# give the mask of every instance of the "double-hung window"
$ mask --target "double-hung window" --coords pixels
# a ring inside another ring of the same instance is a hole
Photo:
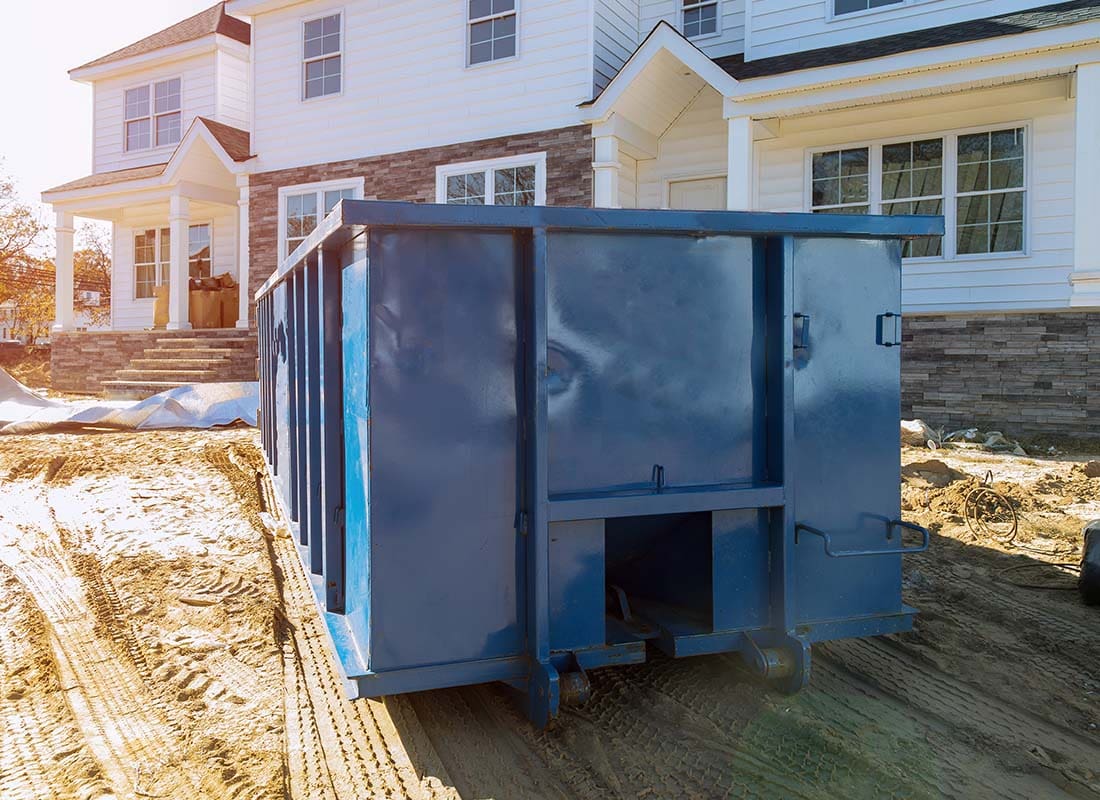
[[[544,205],[546,201],[545,153],[437,167],[437,202],[458,205],[504,205],[521,206]]]
[[[303,26],[303,98],[309,99],[338,94],[342,91],[343,44],[342,37],[342,16],[339,13],[306,21]]]
[[[815,213],[858,213],[945,215],[948,236],[906,242],[902,251],[905,258],[928,258],[1023,252],[1025,248],[1026,170],[1025,128],[1009,127],[1003,129],[945,134],[933,137],[819,151],[809,154],[809,207]]]
[[[125,142],[127,152],[179,144],[182,134],[181,91],[181,79],[175,78],[125,90]]]
[[[135,233],[134,243],[135,288],[133,296],[137,299],[151,298],[155,296],[155,287],[168,284],[169,276],[170,250],[170,228],[150,229]]]
[[[710,35],[718,32],[718,10],[719,0],[682,0],[682,29],[685,37],[690,38]]]
[[[171,237],[170,228],[144,230],[136,233],[134,237],[135,299],[154,298],[156,287],[169,284]],[[212,268],[211,251],[212,243],[211,226],[207,224],[190,225],[188,238],[189,274],[191,278],[211,277]]]
[[[514,57],[517,52],[517,0],[468,0],[468,62],[470,66]]]
[[[282,256],[287,257],[312,233],[322,219],[330,213],[341,200],[359,198],[362,194],[362,179],[309,186],[287,187],[280,191],[281,199],[281,227],[283,244]]]

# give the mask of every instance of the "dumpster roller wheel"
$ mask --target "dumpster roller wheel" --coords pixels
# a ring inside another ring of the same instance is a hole
[[[741,652],[743,658],[758,676],[773,682],[780,691],[787,694],[796,693],[808,685],[811,668],[811,647],[809,643],[797,637],[782,637],[782,641],[757,642],[752,635],[745,634],[746,645]]]

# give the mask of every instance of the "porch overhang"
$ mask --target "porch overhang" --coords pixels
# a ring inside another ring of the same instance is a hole
[[[932,95],[953,93],[1063,75],[1072,75],[1079,64],[1100,61],[1100,19],[1083,23],[901,53],[892,55],[756,77],[742,77],[725,97],[724,112],[727,116],[746,115],[757,117],[779,118]]]

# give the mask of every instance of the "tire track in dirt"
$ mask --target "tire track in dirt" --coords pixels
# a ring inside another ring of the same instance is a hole
[[[311,800],[354,798],[435,798],[456,797],[445,788],[449,781],[437,757],[433,760],[440,773],[421,779],[402,744],[403,733],[399,734],[382,703],[348,702],[333,658],[324,624],[316,610],[313,593],[288,528],[278,526],[269,529],[271,517],[265,513],[273,493],[267,481],[258,452],[251,448],[207,448],[204,454],[208,462],[227,477],[253,526],[265,536],[280,603],[280,632],[284,670],[289,796]],[[420,725],[414,714],[403,714],[404,724]],[[428,739],[419,729],[409,737],[423,744]]]
[[[108,781],[88,746],[82,739],[71,708],[65,702],[57,667],[51,652],[49,627],[31,596],[7,566],[0,564],[0,796],[8,800],[83,800],[94,797],[103,800],[114,796]]]
[[[81,582],[43,532],[27,528],[21,532],[19,547],[0,547],[0,559],[20,577],[53,630],[52,647],[70,703],[77,709],[76,717],[85,738],[118,793],[180,794],[187,791],[197,797],[202,796],[178,768],[182,760],[168,721],[148,693],[139,676],[119,663],[108,643],[96,633],[96,623],[88,608]],[[24,548],[44,554],[30,555]]]
[[[837,641],[820,650],[820,656],[836,667],[853,672],[863,681],[959,731],[967,731],[994,752],[1011,748],[1015,767],[1026,773],[1029,767],[1037,768],[1048,779],[1060,774],[1066,788],[1071,788],[1081,796],[1100,798],[1100,776],[1094,770],[1100,763],[1100,747],[1075,732],[1061,727],[1025,709],[1009,704],[977,687],[959,680],[922,662],[893,640],[879,639]]]

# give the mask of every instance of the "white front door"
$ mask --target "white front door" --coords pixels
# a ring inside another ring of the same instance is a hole
[[[703,210],[725,210],[727,206],[727,179],[723,177],[671,181],[669,185],[669,208],[674,209]]]

